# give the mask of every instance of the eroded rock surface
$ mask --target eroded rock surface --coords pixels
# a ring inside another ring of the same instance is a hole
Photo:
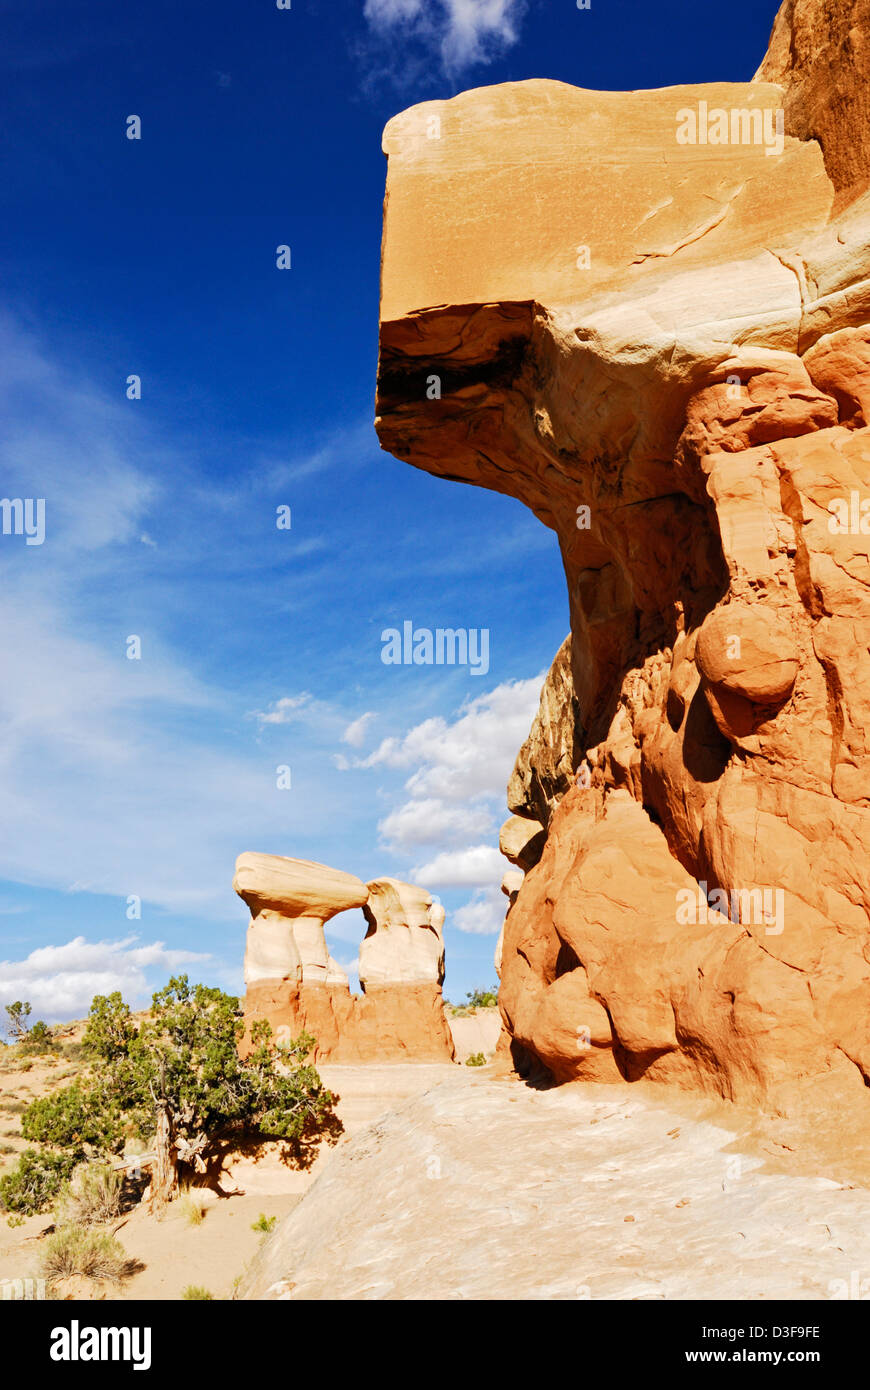
[[[828,172],[838,192],[838,206],[843,206],[870,188],[870,92],[866,78],[870,59],[870,0],[786,0],[777,16],[769,48],[757,77],[784,86],[786,130],[802,139],[817,139],[822,147]]]
[[[456,1077],[402,1103],[332,1154],[313,1187],[257,1254],[242,1284],[241,1298],[270,1300],[403,1299],[618,1300],[650,1299],[823,1300],[848,1298],[857,1281],[863,1292],[870,1251],[870,1195],[864,1187],[795,1167],[791,1148],[733,1133],[720,1105],[707,1114],[686,1114],[687,1097],[678,1109],[639,1093],[608,1087],[541,1091],[479,1078]]]
[[[423,889],[386,877],[367,884],[353,876],[311,861],[247,852],[238,858],[233,886],[252,912],[245,959],[245,1020],[267,1019],[279,1039],[296,1037],[304,1031],[316,1038],[313,1059],[341,1062],[399,1060],[450,1061],[455,1053],[444,1010],[441,988],[444,979],[443,910]],[[323,924],[336,914],[357,907],[364,910],[369,929],[360,949],[360,978],[364,994],[352,995],[346,974],[328,952]]]
[[[848,0],[827,29],[821,0],[788,0],[760,76],[782,80],[602,94],[539,80],[476,90],[408,110],[387,125],[388,189],[384,240],[377,428],[383,447],[418,467],[518,496],[560,537],[572,625],[544,688],[540,712],[510,783],[509,808],[547,826],[548,841],[510,906],[501,946],[501,1008],[517,1065],[567,1078],[648,1078],[788,1108],[812,1085],[826,1085],[845,1105],[866,1106],[870,1072],[870,756],[870,227],[866,121],[854,129],[868,92],[866,4]],[[840,74],[837,101],[822,102],[828,60]]]

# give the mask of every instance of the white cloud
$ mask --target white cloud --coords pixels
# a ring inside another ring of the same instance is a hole
[[[490,886],[476,891],[470,900],[453,914],[452,923],[457,929],[466,933],[478,935],[499,933],[503,924],[508,904],[500,889]]]
[[[366,731],[369,725],[378,716],[373,712],[366,712],[350,723],[346,728],[342,736],[342,741],[353,747],[361,747],[365,739]]]
[[[424,0],[367,0],[364,9],[365,16],[370,23],[391,25],[397,23],[416,20],[423,14],[425,9]]]
[[[504,800],[506,785],[518,751],[527,736],[538,705],[545,672],[532,679],[503,683],[490,692],[468,701],[453,724],[441,718],[431,718],[414,727],[402,738],[388,737],[360,766],[371,767],[382,765],[393,768],[419,768],[405,785],[416,799],[431,797],[452,801],[491,796]]]
[[[412,880],[430,889],[469,887],[481,890],[447,922],[467,932],[486,933],[499,929],[505,910],[499,888],[506,864],[496,845],[498,825],[506,818],[506,785],[518,751],[526,737],[539,704],[543,673],[532,679],[502,683],[491,691],[466,702],[453,721],[438,717],[427,719],[400,736],[387,737],[368,757],[351,761],[339,755],[342,768],[412,770],[404,785],[405,798],[380,820],[378,828],[383,842],[393,853],[410,855],[427,845],[433,852],[430,858],[408,871]]]
[[[436,51],[446,74],[456,73],[474,64],[490,62],[517,42],[519,21],[525,8],[524,0],[366,0],[364,11],[372,35],[394,45],[398,35],[402,41],[403,57],[407,60],[407,44],[412,43],[428,52]]]
[[[459,851],[445,851],[413,870],[414,880],[424,887],[435,886],[443,888],[490,885],[494,882],[500,883],[505,867],[505,862],[499,850],[491,845],[478,845]]]
[[[403,736],[385,738],[373,753],[353,765],[363,768],[415,769],[405,783],[406,798],[379,822],[378,827],[383,843],[395,852],[412,853],[425,844],[437,852],[423,868],[428,875],[425,886],[447,886],[448,882],[479,885],[500,877],[501,860],[495,845],[498,826],[506,815],[506,786],[518,750],[526,737],[538,705],[544,674],[529,680],[503,683],[489,692],[466,702],[453,723],[439,717],[427,719]],[[466,875],[473,861],[477,877],[438,878],[437,872],[454,873],[456,856],[446,853],[461,847],[471,857],[461,872]],[[477,848],[466,848],[490,835],[494,848],[477,844]],[[484,874],[483,863],[488,862],[491,870]]]
[[[385,844],[406,849],[422,845],[449,844],[467,844],[469,839],[480,837],[495,829],[492,814],[485,805],[452,805],[439,798],[406,801],[381,821],[378,828]]]
[[[0,389],[0,405],[6,425],[0,451],[4,496],[37,496],[45,498],[46,534],[45,549],[57,554],[88,551],[138,538],[141,516],[159,499],[160,487],[128,458],[131,450],[129,408],[96,390],[77,370],[56,365],[42,352],[37,340],[0,313],[0,356],[5,364]],[[149,451],[144,439],[137,442],[143,456]],[[42,555],[44,547],[36,547],[35,554]]]
[[[40,1017],[50,1021],[86,1015],[94,996],[120,990],[127,1002],[144,1002],[149,993],[145,970],[159,968],[164,977],[186,965],[211,959],[208,955],[169,949],[161,942],[139,945],[135,936],[113,941],[89,942],[81,935],[64,944],[38,948],[19,962],[0,961],[0,1000],[4,1003],[19,999],[27,999],[33,1005],[32,1020]]]
[[[309,704],[311,697],[308,692],[303,692],[299,695],[283,697],[272,703],[266,711],[251,711],[249,716],[257,719],[260,725],[281,725],[293,722],[299,717],[299,712]]]

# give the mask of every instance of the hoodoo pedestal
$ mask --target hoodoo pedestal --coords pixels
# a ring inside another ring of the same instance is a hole
[[[348,874],[311,861],[247,852],[238,857],[233,887],[252,912],[245,958],[245,1020],[267,1019],[280,1042],[307,1033],[315,1037],[313,1060],[344,1062],[404,1060],[452,1061],[453,1045],[443,1006],[442,987],[444,976],[443,911],[424,890],[388,877],[367,884]],[[323,925],[336,914],[354,908],[362,908],[369,928],[359,954],[362,995],[352,995],[347,976],[328,951]]]

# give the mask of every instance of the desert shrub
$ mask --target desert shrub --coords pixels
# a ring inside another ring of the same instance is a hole
[[[277,1216],[268,1217],[262,1212],[251,1226],[251,1230],[269,1234],[273,1229],[277,1221]]]
[[[498,987],[497,985],[488,990],[476,989],[466,994],[467,1004],[467,1008],[486,1008],[498,1006]]]
[[[69,1183],[61,1192],[55,1206],[55,1218],[58,1225],[92,1226],[105,1224],[116,1219],[120,1212],[123,1182],[122,1175],[108,1164],[102,1163],[81,1164],[75,1171]]]
[[[104,1078],[97,1078],[89,1086],[77,1081],[49,1095],[33,1101],[26,1109],[22,1122],[22,1134],[27,1139],[72,1150],[79,1158],[85,1155],[87,1146],[110,1152],[116,1150],[123,1136],[120,1098]]]
[[[118,1241],[107,1231],[87,1226],[67,1225],[55,1231],[46,1241],[41,1260],[41,1271],[48,1282],[76,1276],[95,1280],[102,1279],[117,1283],[123,1276],[128,1262],[126,1253]]]
[[[182,1171],[201,1170],[206,1151],[220,1139],[242,1136],[285,1140],[289,1153],[304,1164],[321,1138],[340,1129],[334,1113],[334,1098],[305,1059],[315,1040],[304,1035],[277,1050],[268,1024],[261,1020],[251,1027],[251,1053],[242,1059],[237,1048],[245,1029],[238,1000],[215,988],[190,984],[183,975],[154,995],[150,1015],[137,1021],[119,993],[94,998],[81,1047],[92,1069],[68,1086],[30,1105],[23,1118],[22,1132],[26,1138],[71,1150],[82,1157],[91,1147],[103,1152],[119,1151],[126,1136],[137,1135],[156,1153],[151,1199],[161,1204],[177,1195]]]
[[[181,1214],[188,1225],[198,1227],[203,1223],[207,1208],[201,1194],[194,1189],[190,1189],[183,1194],[180,1203]]]
[[[35,1022],[19,1043],[19,1048],[23,1053],[41,1055],[57,1051],[57,1045],[52,1031],[42,1020]]]
[[[481,1052],[477,1052],[470,1054],[465,1063],[466,1066],[477,1067],[486,1065],[486,1060],[485,1055]]]
[[[32,1011],[32,1005],[26,1001],[17,1001],[4,1007],[7,1017],[7,1028],[14,1042],[18,1042],[25,1037],[28,1031],[28,1019]]]
[[[186,1301],[212,1301],[215,1297],[209,1290],[202,1286],[187,1285],[182,1293],[182,1299]]]
[[[35,1150],[29,1147],[21,1155],[17,1165],[0,1179],[0,1209],[10,1213],[29,1216],[48,1210],[64,1184],[68,1181],[76,1164],[75,1156],[71,1154]]]

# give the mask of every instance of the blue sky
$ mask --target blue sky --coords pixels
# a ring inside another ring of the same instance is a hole
[[[763,53],[777,5],[737,0],[725,8],[686,3],[595,0],[588,12],[565,0],[293,0],[289,12],[266,0],[148,0],[139,6],[53,0],[1,0],[0,294],[0,493],[47,500],[44,544],[0,535],[0,1003],[23,995],[47,1018],[81,1016],[94,992],[118,987],[138,1003],[177,968],[239,992],[247,912],[230,889],[235,856],[246,849],[310,857],[369,878],[386,873],[423,882],[445,903],[449,998],[491,981],[502,867],[495,849],[509,771],[532,718],[542,677],[567,629],[567,606],[556,539],[513,500],[430,478],[381,452],[372,429],[386,120],[403,107],[481,84],[541,76],[612,90],[751,76]],[[379,634],[409,619],[419,626],[489,629],[490,669],[384,666]],[[329,934],[336,957],[351,965],[364,927],[357,913],[335,919]],[[292,246],[292,270],[276,269],[277,245]],[[141,116],[142,140],[126,139],[127,115]],[[141,376],[141,400],[126,399],[129,375]],[[141,638],[141,660],[127,660],[127,637]],[[275,526],[280,505],[291,507],[291,530]],[[292,768],[291,789],[275,786],[280,765]],[[141,918],[127,918],[129,895],[141,898]]]

